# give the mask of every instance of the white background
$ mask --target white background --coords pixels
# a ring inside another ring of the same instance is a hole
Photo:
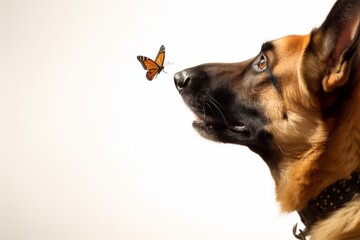
[[[180,1],[160,0],[97,1],[67,0],[58,1],[40,0],[26,1],[0,1],[0,240],[86,239],[153,240],[292,239],[291,227],[300,220],[296,214],[281,214],[274,197],[274,184],[266,164],[257,156],[244,147],[215,143],[202,139],[191,127],[193,117],[174,87],[173,78],[174,73],[187,67],[207,62],[229,62],[245,60],[257,54],[262,42],[290,34],[307,34],[312,28],[321,24],[335,0],[314,1],[310,0],[296,1],[282,0],[242,1],[234,0],[208,1],[184,0]],[[146,81],[144,69],[136,59],[137,54],[154,58],[161,44],[166,46],[166,60],[172,63],[152,82]]]

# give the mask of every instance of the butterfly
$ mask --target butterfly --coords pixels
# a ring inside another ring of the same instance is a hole
[[[165,50],[165,48],[163,44],[160,48],[158,53],[155,59],[155,61],[147,57],[143,56],[137,56],[137,58],[140,62],[145,70],[147,70],[146,77],[149,81],[153,80],[155,76],[164,70]]]

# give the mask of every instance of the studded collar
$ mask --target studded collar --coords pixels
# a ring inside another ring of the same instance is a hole
[[[293,231],[295,236],[300,239],[304,239],[307,234],[312,226],[319,220],[324,218],[333,212],[340,208],[346,203],[350,201],[357,193],[360,193],[360,169],[357,169],[347,178],[338,181],[328,187],[315,198],[309,201],[308,205],[305,208],[297,212],[300,216],[301,220],[306,227],[307,228],[303,231],[300,230],[300,234],[296,235],[296,226]]]

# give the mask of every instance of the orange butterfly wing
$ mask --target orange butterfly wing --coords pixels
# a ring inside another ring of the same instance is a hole
[[[163,44],[160,48],[158,53],[155,59],[155,62],[161,67],[163,67],[165,58],[165,48]]]
[[[143,56],[137,56],[137,58],[140,62],[145,70],[148,70],[146,74],[147,79],[151,81],[152,79],[164,69],[163,65],[165,57],[165,47],[162,45],[155,59],[155,61],[147,57]]]
[[[157,70],[159,69],[151,69],[147,71],[146,75],[147,79],[151,81],[160,71]]]

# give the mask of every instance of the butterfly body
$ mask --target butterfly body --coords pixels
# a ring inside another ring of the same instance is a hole
[[[158,53],[155,59],[155,61],[145,56],[137,56],[137,58],[142,65],[145,70],[147,70],[146,76],[149,81],[153,80],[155,76],[164,70],[165,50],[165,48],[163,44],[160,48]]]

